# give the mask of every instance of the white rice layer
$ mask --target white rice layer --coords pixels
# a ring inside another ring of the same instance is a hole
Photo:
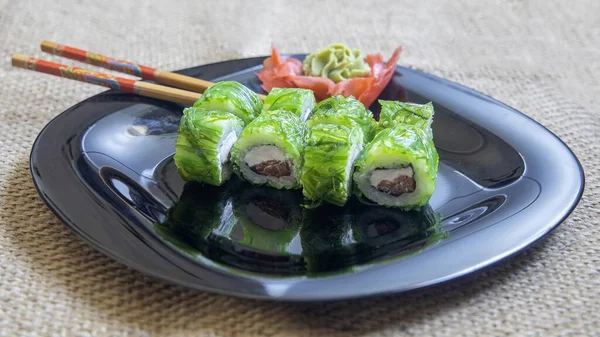
[[[350,193],[352,186],[352,177],[354,164],[356,159],[360,153],[362,149],[362,145],[357,143],[351,148],[345,170],[345,177],[347,184],[347,189],[349,193]]]
[[[230,153],[233,146],[238,139],[242,129],[231,126],[224,129],[224,135],[226,136],[221,137],[220,141],[218,145],[218,157],[220,166],[222,180],[224,181],[229,180],[232,174],[232,165],[230,161]]]
[[[232,148],[238,138],[238,135],[234,129],[231,129],[226,135],[225,137],[221,138],[221,140],[218,147],[219,151],[219,159],[221,163],[226,163],[229,159],[229,155]]]
[[[259,164],[266,161],[272,160],[281,161],[285,161],[287,160],[284,154],[277,146],[269,145],[262,145],[251,148],[244,156],[244,161],[251,167]]]

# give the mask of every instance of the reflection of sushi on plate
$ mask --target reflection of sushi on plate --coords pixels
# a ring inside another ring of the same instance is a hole
[[[302,229],[301,233],[302,241],[302,253],[307,272],[316,274],[349,268],[355,265],[356,256],[352,242],[352,232],[349,222],[342,222],[349,219],[339,218],[337,222],[330,223],[329,226],[325,226],[317,227],[312,224]]]
[[[233,212],[237,220],[243,229],[243,235],[238,240],[239,244],[258,250],[266,251],[283,254],[287,254],[290,243],[299,232],[303,216],[298,191],[288,190],[276,190],[261,186],[245,186],[235,194],[233,201]]]
[[[417,210],[405,212],[390,208],[378,206],[369,206],[353,201],[342,209],[333,205],[324,205],[318,208],[306,210],[304,226],[301,232],[303,253],[307,266],[307,271],[314,273],[337,271],[377,262],[387,258],[401,258],[414,254],[434,245],[447,236],[441,227],[440,217],[428,205]]]
[[[175,204],[168,209],[166,219],[160,224],[155,225],[158,234],[188,252],[191,248],[201,252],[210,234],[214,231],[222,231],[232,227],[230,223],[231,195],[235,188],[236,182],[231,181],[220,187],[205,185],[195,182],[187,182],[182,193]]]
[[[439,157],[434,145],[431,129],[431,124],[433,116],[433,108],[429,105],[406,104],[399,102],[387,102],[383,101],[380,122],[381,129],[374,138],[366,147],[363,154],[357,163],[354,175],[355,190],[357,194],[380,205],[408,210],[417,208],[427,204],[435,188],[438,169]]]
[[[299,187],[299,179],[302,166],[307,131],[305,125],[295,113],[285,110],[275,110],[264,112],[245,127],[240,137],[233,147],[232,152],[232,159],[235,171],[238,176],[256,185],[266,185],[279,189],[294,189]]]
[[[441,227],[440,215],[435,213],[428,205],[416,210],[404,212],[380,206],[367,206],[363,209],[357,207],[356,217],[352,227],[353,236],[357,243],[357,250],[362,252],[363,259],[375,259],[385,257],[402,257],[411,255],[435,244],[447,236]]]
[[[298,191],[275,190],[264,187],[252,187],[242,183],[235,178],[218,188],[193,182],[187,183],[180,198],[168,211],[167,220],[154,226],[156,233],[182,251],[194,257],[202,255],[221,263],[250,271],[259,271],[278,274],[295,274],[305,269],[303,258],[289,249],[291,242],[298,234],[302,220],[302,214],[298,199]]]
[[[297,198],[298,191],[288,190],[276,190],[263,186],[252,186],[248,184],[240,184],[233,195],[227,213],[229,218],[227,230],[213,231],[207,238],[207,254],[226,263],[246,270],[264,272],[284,275],[298,273],[305,269],[302,257],[290,248],[292,241],[298,234],[302,220],[302,216]]]

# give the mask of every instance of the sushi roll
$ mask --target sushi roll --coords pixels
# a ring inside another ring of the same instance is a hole
[[[264,112],[249,124],[245,128],[232,150],[232,159],[234,166],[234,170],[239,177],[256,185],[267,185],[279,189],[292,189],[299,188],[299,179],[303,161],[304,148],[306,142],[307,130],[305,125],[295,113],[284,110],[275,110]]]
[[[261,112],[263,104],[257,94],[240,83],[233,81],[218,82],[206,89],[200,98],[194,103],[194,107],[209,110],[217,110],[231,113],[242,119],[245,125],[249,123],[257,117]]]
[[[376,131],[377,124],[371,112],[363,106],[361,102],[352,97],[347,98],[341,95],[337,95],[326,99],[318,103],[314,109],[311,117],[306,124],[310,128],[320,124],[328,124],[341,125],[350,128],[358,127],[364,132],[364,141],[367,142],[372,139]]]
[[[413,125],[431,131],[431,125],[433,120],[434,110],[433,106],[431,102],[425,104],[405,103],[407,102],[379,100],[381,107],[379,119],[379,130],[392,127],[398,124],[406,124]]]
[[[219,187],[213,186],[208,186],[195,182],[189,182],[184,185],[183,192],[178,200],[168,209],[165,221],[155,225],[155,229],[160,236],[187,252],[198,253],[203,250],[212,231],[221,231],[225,228],[231,227],[231,196],[235,183],[231,182]]]
[[[300,196],[297,190],[276,190],[263,186],[247,186],[238,192],[233,199],[233,211],[237,221],[243,228],[243,234],[238,239],[239,244],[258,250],[281,254],[288,254],[288,248],[291,242],[297,235],[300,229],[303,217],[300,205]]]
[[[364,145],[364,134],[359,127],[351,128],[342,125],[326,124],[318,124],[311,129],[304,156],[304,165],[300,179],[304,197],[311,202],[313,206],[317,206],[324,201],[340,206],[344,205],[351,193],[352,173],[354,162],[361,152]]]
[[[405,124],[399,124],[394,127],[383,129],[376,136],[366,147],[360,159],[356,164],[355,172],[353,176],[355,189],[358,196],[362,196],[380,205],[408,210],[415,209],[427,204],[432,195],[436,185],[439,157],[434,145],[430,130],[415,125]]]
[[[186,108],[180,122],[179,133],[175,146],[174,162],[182,178],[186,181],[195,181],[216,186],[220,186],[230,178],[232,171],[229,154],[231,149],[242,132],[244,123],[240,118],[228,112],[209,110],[198,108]]]
[[[313,91],[307,89],[291,88],[273,88],[266,97],[263,104],[263,111],[282,110],[290,111],[294,113],[304,122],[309,118],[316,103]]]
[[[354,162],[361,153],[365,144],[372,136],[376,129],[376,122],[373,118],[372,113],[368,110],[357,100],[352,97],[333,96],[322,101],[316,105],[312,115],[307,123],[310,133],[305,151],[304,166],[301,178],[301,183],[304,197],[311,202],[308,206],[319,206],[322,202],[326,202],[343,207],[351,193],[352,177]]]

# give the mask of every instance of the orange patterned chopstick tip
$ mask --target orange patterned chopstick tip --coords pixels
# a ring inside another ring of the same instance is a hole
[[[49,41],[42,41],[41,46],[42,51],[67,58],[90,64],[112,70],[132,75],[141,77],[148,80],[155,80],[155,76],[158,71],[154,68],[127,61],[113,58],[72,47],[59,44]]]
[[[12,66],[21,68],[75,80],[82,82],[99,85],[115,90],[130,93],[134,93],[143,96],[155,98],[192,106],[194,102],[200,98],[201,94],[146,82],[143,82],[80,68],[34,58],[17,54],[12,57]]]
[[[118,77],[107,74],[92,71],[76,67],[69,66],[57,63],[17,54],[12,57],[12,65],[16,67],[32,70],[39,72],[79,81],[103,86],[115,90],[132,93],[136,92],[134,88],[136,80]]]
[[[118,59],[76,48],[59,44],[49,41],[42,41],[41,46],[42,51],[67,58],[90,64],[112,70],[132,75],[138,76],[144,79],[154,81],[158,83],[174,87],[201,93],[215,83],[171,72],[160,70],[133,62]]]

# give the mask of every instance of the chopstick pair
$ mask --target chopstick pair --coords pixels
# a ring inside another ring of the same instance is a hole
[[[140,81],[62,64],[17,54],[12,56],[12,66],[21,68],[97,85],[104,86],[115,90],[192,106],[200,98],[202,92],[215,83],[167,71],[157,69],[143,65],[113,58],[68,46],[61,45],[48,41],[42,41],[41,46],[42,51],[74,60],[131,75],[137,76],[161,84]],[[260,99],[264,99],[264,95],[259,95]]]

